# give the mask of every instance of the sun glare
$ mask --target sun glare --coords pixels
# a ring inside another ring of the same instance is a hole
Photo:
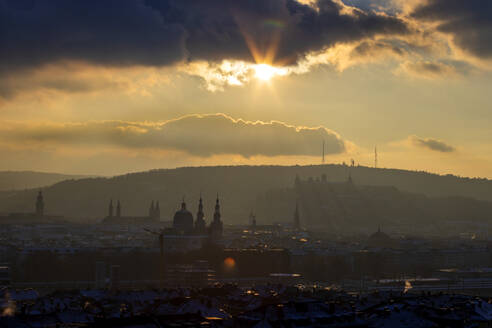
[[[267,64],[258,64],[254,66],[255,73],[255,77],[260,80],[264,81],[268,81],[272,78],[277,75],[285,75],[285,73],[283,69],[278,68],[271,66]]]

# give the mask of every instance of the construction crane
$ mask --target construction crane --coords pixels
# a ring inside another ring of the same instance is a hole
[[[159,243],[160,249],[160,287],[162,290],[163,285],[164,265],[164,230],[156,231],[151,230],[146,228],[143,229],[147,232],[158,236]]]

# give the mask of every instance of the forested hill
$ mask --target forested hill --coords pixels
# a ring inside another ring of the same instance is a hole
[[[159,200],[163,220],[170,220],[184,197],[190,210],[195,214],[200,193],[203,195],[206,217],[211,218],[216,194],[220,194],[224,221],[231,223],[246,223],[251,210],[255,210],[258,200],[266,192],[272,189],[292,187],[296,174],[304,179],[326,175],[328,181],[335,182],[345,181],[350,173],[355,185],[378,185],[393,186],[403,191],[425,194],[429,196],[462,196],[492,201],[492,181],[483,179],[471,179],[452,176],[442,176],[421,172],[387,169],[377,169],[365,167],[350,167],[342,165],[319,165],[315,166],[245,166],[197,167],[156,170],[130,174],[109,178],[91,178],[63,181],[44,189],[46,213],[85,218],[101,218],[106,215],[109,199],[120,200],[122,205],[122,215],[146,215],[151,200]],[[0,193],[0,213],[32,211],[37,189]],[[276,221],[284,218],[276,217]]]
[[[49,186],[62,181],[70,179],[74,179],[87,178],[87,175],[70,175],[54,173],[50,173],[27,171],[0,171],[0,191],[9,190],[18,190],[36,188],[42,187]]]

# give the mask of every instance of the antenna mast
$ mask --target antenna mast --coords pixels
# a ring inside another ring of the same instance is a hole
[[[322,163],[325,164],[325,140],[323,139],[322,155]]]
[[[374,167],[377,168],[378,166],[378,159],[377,150],[377,146],[375,147],[374,156]]]

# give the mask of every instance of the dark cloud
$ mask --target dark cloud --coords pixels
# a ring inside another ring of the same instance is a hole
[[[257,155],[272,156],[316,156],[320,154],[322,141],[325,140],[325,153],[330,154],[344,153],[347,149],[347,143],[337,134],[323,127],[314,128],[293,126],[278,121],[266,122],[253,122],[241,120],[236,120],[223,114],[213,114],[209,115],[191,115],[161,123],[142,123],[114,121],[105,121],[74,124],[70,123],[64,124],[3,124],[0,128],[0,141],[12,145],[42,145],[95,146],[137,149],[149,149],[178,150],[197,156],[206,157],[221,154],[236,154],[248,157]]]
[[[411,16],[419,20],[425,21],[438,22],[438,30],[442,32],[451,34],[456,45],[474,55],[481,58],[492,59],[492,2],[485,0],[429,0],[414,9]]]
[[[415,136],[410,137],[410,138],[412,142],[415,146],[420,147],[439,152],[448,153],[454,152],[456,150],[453,146],[449,145],[442,141],[436,139],[428,138],[422,138]]]
[[[404,34],[408,32],[406,24],[397,18],[356,9],[347,14],[343,5],[335,0],[317,0],[316,9],[292,0],[86,0],[0,0],[0,72],[36,67],[44,64],[67,60],[79,60],[98,65],[125,66],[139,65],[166,66],[182,60],[203,60],[216,61],[224,59],[235,59],[252,60],[250,49],[253,43],[261,54],[265,54],[272,44],[277,44],[277,59],[293,62],[306,52],[320,50],[338,43],[356,41],[380,35]]]

